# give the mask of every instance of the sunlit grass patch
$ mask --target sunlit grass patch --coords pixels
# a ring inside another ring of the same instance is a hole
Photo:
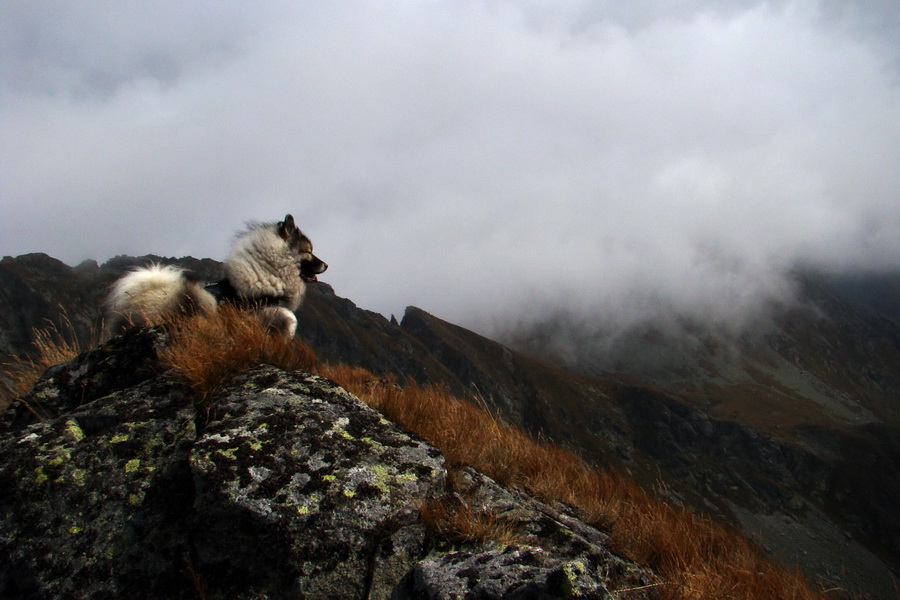
[[[207,401],[212,393],[227,379],[256,365],[269,364],[288,370],[313,370],[315,363],[315,353],[298,338],[289,339],[269,331],[260,319],[253,313],[225,305],[215,312],[174,319],[168,325],[170,340],[160,357],[163,364],[173,369],[183,377],[202,403]]]

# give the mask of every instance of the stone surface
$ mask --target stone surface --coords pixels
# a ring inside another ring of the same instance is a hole
[[[148,329],[132,329],[64,363],[54,366],[47,370],[23,402],[11,407],[9,416],[3,417],[21,424],[54,417],[76,409],[82,405],[117,391],[126,389],[156,376],[163,370],[157,359],[158,351],[166,345],[167,337],[162,326]]]
[[[171,372],[164,372],[153,356],[166,339],[158,329],[135,330],[65,364],[51,369],[25,401],[42,405],[43,421],[18,404],[0,424],[0,598],[57,598],[607,598],[612,591],[652,583],[652,574],[608,551],[606,535],[583,523],[566,507],[550,507],[466,467],[449,477],[440,451],[391,422],[334,383],[314,375],[261,365],[224,383],[213,396],[211,411],[198,413],[186,386]],[[418,507],[427,502],[465,503],[513,523],[520,541],[508,546],[487,539],[456,544],[424,522]],[[652,598],[649,588],[628,598]]]
[[[260,579],[260,592],[296,585],[306,595],[317,597],[367,597],[380,565],[379,550],[402,528],[412,526],[417,519],[416,502],[442,494],[446,473],[441,455],[435,448],[415,439],[333,384],[315,376],[284,373],[271,368],[262,368],[238,378],[223,390],[215,415],[192,450],[189,462],[197,492],[194,524],[197,561],[211,570],[216,581],[235,577],[235,564],[245,571],[233,581]],[[221,544],[222,539],[241,540],[237,543]],[[272,554],[260,552],[258,547],[266,547]],[[422,542],[411,538],[414,549]]]
[[[489,513],[497,519],[514,526],[520,544],[504,545],[489,541],[433,553],[417,564],[394,593],[395,600],[454,598],[470,600],[575,598],[607,599],[618,598],[614,593],[627,590],[629,599],[655,598],[657,580],[645,569],[610,552],[606,535],[579,520],[572,509],[564,506],[552,507],[519,491],[506,488],[473,469],[464,468],[453,476],[455,493],[476,512]]]
[[[424,560],[417,564],[407,583],[407,590],[399,590],[394,599],[401,600],[407,598],[459,598],[469,600],[568,598],[612,599],[597,573],[598,565],[585,560],[561,561],[538,547],[501,546],[493,545],[478,552],[464,551],[452,552]]]

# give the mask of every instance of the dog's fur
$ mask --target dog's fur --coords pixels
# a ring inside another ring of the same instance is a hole
[[[106,301],[107,323],[107,337],[116,334],[129,326],[158,324],[180,313],[214,312],[219,302],[229,302],[258,312],[266,326],[288,337],[293,337],[297,323],[294,313],[303,301],[306,283],[317,281],[317,275],[327,270],[327,265],[312,253],[312,242],[295,226],[292,215],[288,214],[283,221],[276,223],[255,223],[237,237],[230,254],[224,263],[226,279],[204,287],[180,267],[153,265],[138,269],[125,275],[114,284]]]

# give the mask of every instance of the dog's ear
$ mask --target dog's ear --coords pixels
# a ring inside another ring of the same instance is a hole
[[[293,232],[297,230],[293,218],[291,214],[286,214],[284,221],[278,223],[278,232],[280,236],[284,239],[290,238]]]

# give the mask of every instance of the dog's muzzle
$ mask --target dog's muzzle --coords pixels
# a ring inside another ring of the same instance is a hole
[[[328,265],[314,256],[312,259],[305,259],[300,262],[300,276],[303,281],[309,283],[318,282],[317,275],[323,273],[328,267]]]

